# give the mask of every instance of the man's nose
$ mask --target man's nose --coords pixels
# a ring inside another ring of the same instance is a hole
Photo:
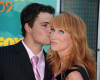
[[[51,28],[49,24],[48,27],[48,31],[51,32]]]

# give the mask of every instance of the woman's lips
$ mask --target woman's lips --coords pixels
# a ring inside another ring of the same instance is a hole
[[[56,42],[51,41],[51,43],[52,45],[57,44]]]

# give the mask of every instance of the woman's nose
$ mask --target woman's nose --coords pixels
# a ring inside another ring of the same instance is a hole
[[[55,32],[51,32],[50,38],[53,39],[57,39],[57,33]]]

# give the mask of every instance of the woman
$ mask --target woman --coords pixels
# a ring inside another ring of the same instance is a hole
[[[47,54],[47,60],[50,62],[49,65],[53,72],[54,76],[57,80],[95,80],[96,76],[96,69],[95,60],[91,57],[93,52],[88,46],[87,42],[86,33],[86,26],[81,18],[78,17],[78,16],[71,13],[63,13],[57,16],[52,20],[50,24],[51,26],[51,33],[50,37],[51,41],[51,46],[49,50],[48,51],[49,54]]]

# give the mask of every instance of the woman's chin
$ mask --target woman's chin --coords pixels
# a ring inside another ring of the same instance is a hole
[[[50,49],[53,51],[57,51],[57,49],[53,48]]]

